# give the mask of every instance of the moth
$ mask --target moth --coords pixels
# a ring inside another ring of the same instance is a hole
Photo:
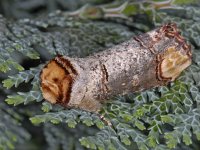
[[[180,34],[175,23],[169,23],[138,36],[106,50],[84,58],[74,58],[60,55],[49,61],[42,70],[40,75],[41,85],[41,89],[44,99],[53,104],[59,104],[68,108],[77,108],[91,112],[98,112],[101,108],[102,104],[110,100],[113,96],[133,92],[143,91],[150,88],[168,84],[176,79],[184,69],[186,69],[191,63],[191,47]]]

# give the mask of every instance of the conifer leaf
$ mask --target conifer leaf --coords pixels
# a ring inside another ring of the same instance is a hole
[[[4,88],[5,86],[8,90],[10,88],[15,84],[12,79],[7,79],[3,81],[2,81]]]
[[[42,104],[42,108],[41,109],[45,112],[49,112],[52,108],[52,107],[51,103],[47,102],[43,102]]]

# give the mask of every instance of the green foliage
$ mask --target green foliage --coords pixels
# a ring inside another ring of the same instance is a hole
[[[13,86],[15,86],[16,89],[19,85],[20,84],[23,82],[27,83],[32,79],[34,78],[36,74],[38,74],[39,71],[40,73],[41,66],[38,67],[34,68],[32,68],[29,70],[22,71],[17,74],[13,75],[14,76],[9,76],[9,78],[4,80],[3,83],[2,81],[4,87],[8,89],[9,89]],[[38,79],[38,76],[37,77]]]
[[[0,114],[1,112],[0,121],[0,148],[1,150],[5,150],[14,149],[14,144],[19,143],[21,143],[25,141],[30,139],[30,136],[28,132],[21,127],[21,123],[22,119],[20,115],[18,114],[12,109],[7,106],[1,102],[0,103]]]
[[[83,136],[87,134],[94,134],[96,131],[97,130],[92,128],[89,130],[85,130],[85,128],[84,126],[79,124],[79,125],[76,126],[76,129],[71,129],[67,127],[63,124],[55,125],[57,126],[47,123],[45,123],[44,126],[44,134],[46,138],[46,140],[49,146],[48,147],[49,150],[53,150],[61,148],[61,149],[66,150],[72,150],[76,149],[80,150],[84,150],[85,148],[80,144],[79,139]]]
[[[60,148],[65,149],[84,149],[81,145],[87,148],[104,150],[105,149],[114,150],[139,149],[144,150],[153,149],[158,150],[175,149],[196,149],[197,140],[200,140],[200,95],[199,91],[200,81],[199,70],[200,72],[200,60],[199,56],[200,42],[200,12],[198,6],[174,6],[177,4],[185,5],[189,1],[172,1],[167,8],[164,7],[156,8],[160,1],[141,2],[129,1],[125,3],[121,1],[117,1],[116,3],[108,4],[101,7],[94,7],[94,9],[102,9],[106,12],[97,17],[103,21],[91,20],[82,20],[77,18],[73,18],[70,13],[64,13],[58,12],[47,15],[49,16],[33,19],[24,19],[14,22],[10,22],[1,16],[0,23],[5,29],[0,36],[0,48],[2,52],[0,55],[0,71],[9,73],[7,78],[3,77],[2,85],[4,88],[0,89],[7,95],[6,102],[15,106],[21,104],[30,104],[24,108],[19,108],[25,110],[32,106],[37,106],[26,115],[30,117],[30,121],[38,126],[42,123],[44,124],[43,130],[49,149],[55,150]],[[39,85],[39,74],[46,61],[54,57],[57,53],[70,56],[83,57],[97,52],[126,40],[136,34],[149,30],[155,26],[162,24],[171,21],[176,22],[184,35],[190,42],[193,46],[193,64],[173,83],[164,87],[160,87],[137,93],[116,97],[114,101],[106,104],[100,113],[104,115],[106,120],[111,122],[112,126],[108,126],[106,121],[101,120],[99,115],[75,109],[65,109],[59,106],[45,102],[41,103],[42,97]],[[14,149],[13,143],[29,139],[29,134],[18,124],[22,121],[18,117],[17,110],[13,110],[12,113],[8,112],[7,105],[3,104],[0,108],[0,112],[8,116],[6,117],[0,116],[0,134],[5,136],[0,136],[0,149]],[[98,19],[87,15],[96,15],[86,12],[86,9],[79,9],[77,16],[84,18]],[[22,65],[21,59],[36,61],[38,65],[27,68]],[[114,12],[117,17],[111,15],[110,19],[117,22],[113,23],[105,21],[106,17],[110,12]],[[132,16],[140,18],[133,23]],[[13,53],[17,55],[20,59],[17,59]],[[20,71],[13,71],[13,68]],[[89,6],[90,10],[94,6]],[[143,14],[144,18],[139,15]],[[40,62],[36,60],[40,58]]]
[[[30,119],[32,123],[37,124],[48,122],[52,122],[54,124],[60,124],[58,123],[63,122],[67,123],[68,127],[73,128],[75,128],[76,124],[81,122],[87,126],[90,126],[95,125],[100,128],[100,129],[104,127],[104,125],[102,121],[98,115],[89,113],[89,112],[82,111],[80,110],[71,109],[69,110],[64,110],[57,112],[52,112],[46,113],[43,115],[38,115],[34,117],[30,118]]]

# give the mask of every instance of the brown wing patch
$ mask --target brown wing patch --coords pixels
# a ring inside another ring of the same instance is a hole
[[[64,68],[63,64],[60,64],[60,61],[58,61],[61,56],[59,56],[49,62],[43,69],[40,76],[41,80],[41,88],[43,96],[46,100],[53,104],[58,103],[62,105],[66,106],[69,101],[70,97],[70,95],[71,85],[73,80],[74,74],[72,74],[71,68],[68,69],[66,65]],[[63,57],[62,60],[63,62]]]

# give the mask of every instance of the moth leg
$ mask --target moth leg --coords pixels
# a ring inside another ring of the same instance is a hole
[[[110,120],[107,119],[107,117],[106,119],[104,115],[98,114],[100,119],[107,125],[111,127],[112,126],[112,122],[111,124]]]

